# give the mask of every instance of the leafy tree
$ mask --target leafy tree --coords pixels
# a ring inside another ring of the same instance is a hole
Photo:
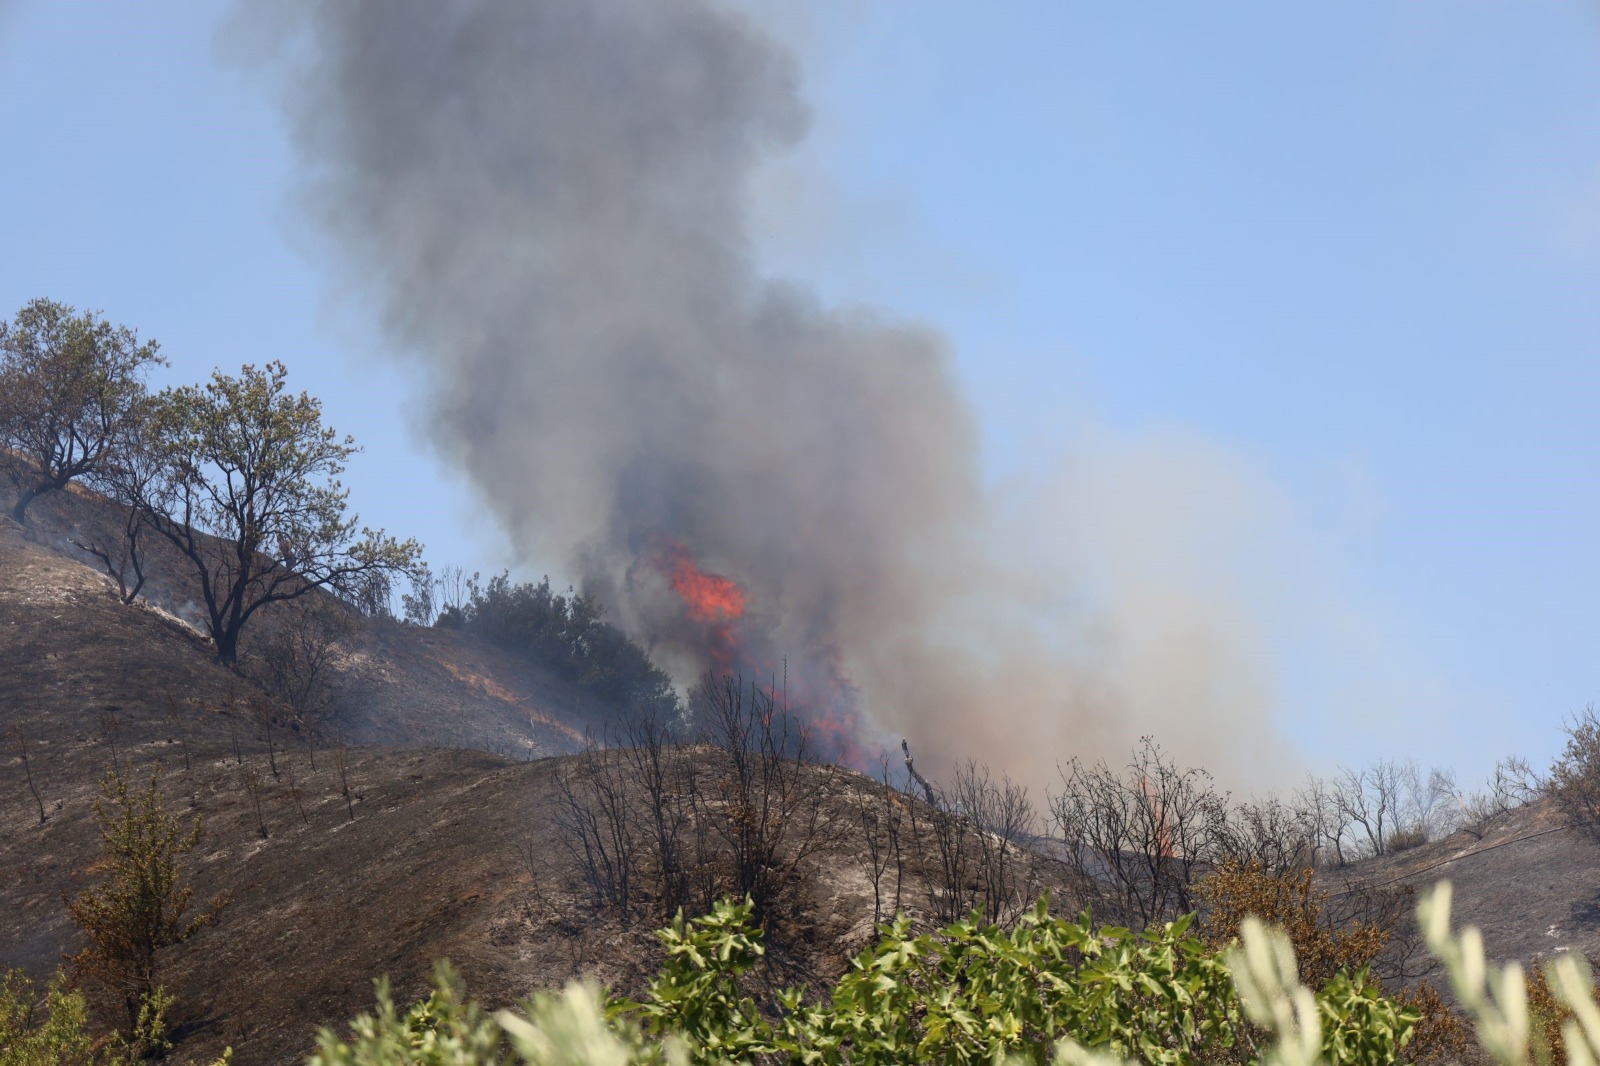
[[[64,488],[70,481],[104,469],[117,444],[118,431],[131,408],[146,395],[142,376],[151,365],[165,365],[155,341],[140,343],[135,332],[124,326],[114,326],[93,311],[77,312],[70,305],[37,298],[24,306],[10,323],[0,322],[0,445],[17,494],[11,513],[17,522],[25,523],[28,506],[41,495]]]
[[[169,1001],[160,984],[167,952],[216,920],[227,901],[226,895],[191,915],[193,891],[179,869],[180,859],[197,845],[202,825],[198,815],[188,827],[165,807],[157,764],[145,789],[135,792],[115,769],[109,771],[94,806],[105,854],[103,878],[67,904],[69,914],[88,940],[88,946],[70,958],[76,976],[101,987],[124,1008],[129,1031],[136,1036],[162,1032],[161,1015]]]
[[[321,587],[349,596],[375,576],[410,570],[420,557],[420,545],[358,526],[357,517],[346,513],[348,492],[336,479],[358,449],[351,438],[322,425],[320,400],[286,392],[284,364],[273,362],[260,369],[246,364],[237,377],[215,372],[208,384],[167,390],[158,398],[157,423],[162,451],[161,472],[142,493],[151,527],[184,555],[196,574],[219,661],[236,663],[241,632],[259,609],[273,603],[295,599]]]

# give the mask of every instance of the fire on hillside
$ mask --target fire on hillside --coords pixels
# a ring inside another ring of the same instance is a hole
[[[862,770],[870,769],[858,691],[846,676],[836,647],[814,649],[801,660],[774,652],[771,641],[750,614],[750,596],[735,579],[703,569],[687,546],[672,537],[661,536],[650,562],[682,604],[683,624],[695,631],[711,672],[717,678],[740,677],[771,688],[775,706],[789,710],[804,728],[807,751],[822,761],[835,761]]]

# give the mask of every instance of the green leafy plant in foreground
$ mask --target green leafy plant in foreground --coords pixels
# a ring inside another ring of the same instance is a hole
[[[491,1020],[467,999],[447,967],[436,972],[434,994],[402,1015],[380,982],[378,1013],[357,1020],[347,1041],[324,1030],[312,1066],[472,1066],[510,1061],[505,1043],[526,1063],[696,1064],[767,1061],[819,1066],[837,1063],[1153,1063],[1228,1062],[1371,1064],[1397,1062],[1416,1016],[1382,995],[1364,972],[1339,975],[1315,995],[1299,986],[1287,937],[1251,922],[1239,947],[1219,955],[1190,934],[1187,919],[1141,933],[1052,917],[1043,901],[1010,932],[969,918],[932,935],[912,936],[904,918],[885,928],[879,942],[856,958],[824,1003],[807,1003],[799,990],[782,991],[767,1011],[742,989],[742,978],[765,954],[748,904],[723,903],[702,919],[678,920],[660,934],[668,952],[662,970],[639,1000],[603,999],[591,986],[573,985],[560,995],[539,995]]]
[[[100,1046],[89,1031],[85,999],[82,993],[68,987],[63,976],[58,972],[41,996],[22,971],[10,971],[0,981],[0,1061],[9,1066],[83,1066],[102,1061]]]
[[[613,1002],[610,1013],[639,1019],[649,1037],[679,1036],[688,1040],[696,1063],[769,1056],[803,1064],[936,1062],[966,1065],[1009,1059],[1042,1064],[1062,1039],[1149,1064],[1253,1060],[1254,1033],[1235,989],[1237,965],[1189,934],[1189,917],[1139,933],[1051,916],[1043,900],[1010,931],[968,918],[934,934],[913,937],[903,916],[885,929],[878,943],[855,959],[826,1002],[807,1005],[798,989],[778,994],[778,1020],[769,1022],[751,999],[739,994],[737,978],[761,957],[747,905],[723,904],[707,917],[664,930],[667,962],[641,1002]],[[1337,975],[1312,1000],[1319,1018],[1320,1053],[1339,1064],[1392,1063],[1409,1036],[1417,1015],[1386,998],[1364,971]]]
[[[0,975],[0,1066],[129,1066],[147,1058],[159,1058],[171,1049],[165,1015],[173,1000],[159,986],[144,1000],[130,1037],[113,1031],[97,1038],[90,1027],[88,1006],[83,992],[71,986],[59,970],[44,989],[37,988],[20,969]],[[230,1049],[211,1066],[227,1066],[231,1059]]]

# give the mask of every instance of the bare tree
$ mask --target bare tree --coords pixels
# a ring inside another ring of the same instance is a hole
[[[693,904],[700,913],[709,913],[719,898],[726,894],[725,862],[712,826],[712,811],[718,801],[714,794],[713,778],[717,775],[704,770],[697,760],[689,759],[684,762],[681,783],[691,814],[688,826],[689,839],[686,851],[686,879]]]
[[[1066,861],[1099,909],[1110,919],[1143,927],[1195,909],[1193,886],[1199,874],[1212,867],[1227,843],[1227,798],[1216,791],[1209,774],[1197,768],[1182,768],[1169,760],[1151,738],[1145,737],[1122,773],[1100,763],[1090,766],[1075,759],[1062,770],[1063,790],[1050,801],[1052,819],[1063,842]]]
[[[969,915],[978,905],[980,886],[974,867],[976,862],[973,836],[964,818],[943,796],[936,794],[937,802],[930,805],[926,813],[926,823],[932,839],[934,856],[938,864],[928,884],[928,908],[937,922],[946,923],[957,921]]]
[[[638,829],[655,872],[658,914],[669,917],[688,903],[690,888],[683,835],[694,813],[685,775],[686,771],[676,730],[659,716],[651,715],[634,719],[623,728],[621,757],[627,761],[632,777],[644,794],[637,810]]]
[[[1372,973],[1389,988],[1413,983],[1434,970],[1437,965],[1424,949],[1420,928],[1414,918],[1415,910],[1414,889],[1408,884],[1387,881],[1375,882],[1365,877],[1346,877],[1339,890],[1330,894],[1325,902],[1322,916],[1328,928],[1350,931],[1364,927],[1381,933],[1384,940],[1381,951],[1372,963]]]
[[[285,767],[285,774],[287,778],[288,792],[302,818],[303,824],[310,825],[309,817],[304,805],[304,793],[300,786],[291,761],[286,760]]]
[[[469,575],[460,565],[444,566],[435,580],[434,587],[439,612],[459,617],[471,602],[473,593],[480,575],[476,571]]]
[[[1032,904],[1038,886],[1024,849],[1033,835],[1036,821],[1033,806],[1025,788],[1002,774],[999,780],[992,779],[988,769],[970,760],[953,775],[951,798],[955,810],[967,820],[973,835],[973,848],[978,884],[978,904],[986,921],[1008,924]]]
[[[267,740],[270,772],[275,780],[279,779],[280,773],[276,758],[277,754],[276,743],[279,724],[277,710],[270,701],[258,697],[250,700],[250,707],[253,720]]]
[[[401,597],[404,617],[406,621],[419,626],[428,626],[432,625],[438,613],[435,593],[437,582],[429,567],[425,563],[419,565],[409,576],[411,591]]]
[[[712,827],[723,843],[730,859],[732,893],[752,899],[757,919],[765,923],[781,905],[789,903],[796,872],[839,828],[834,812],[825,801],[823,777],[809,760],[806,730],[790,712],[775,687],[765,691],[736,677],[714,678],[708,675],[693,694],[696,720],[703,722],[704,740],[713,750],[716,764],[714,790],[697,792],[697,820]]]
[[[909,779],[921,789],[929,805],[938,805],[939,801],[933,785],[915,769],[914,760],[909,747],[909,741],[902,737],[901,746],[904,756],[904,766]]]
[[[1414,761],[1408,760],[1399,764],[1400,778],[1397,829],[1390,837],[1388,851],[1400,850],[1446,836],[1454,831],[1460,820],[1459,792],[1453,772],[1436,767],[1424,773]]]
[[[254,813],[260,838],[264,840],[270,836],[265,822],[261,803],[262,777],[253,766],[244,766],[238,771],[240,782],[250,800]]]
[[[975,844],[970,827],[955,803],[916,769],[907,738],[902,738],[901,744],[907,776],[907,794],[920,790],[926,805],[920,812],[914,802],[908,810],[913,850],[921,859],[929,860],[923,843],[924,829],[931,840],[931,861],[937,864],[925,880],[929,910],[936,921],[947,924],[968,916],[978,906],[980,883],[975,871]]]
[[[1279,877],[1315,864],[1315,839],[1318,833],[1316,812],[1304,806],[1285,802],[1277,797],[1271,795],[1265,799],[1239,802],[1232,807],[1227,820],[1227,834],[1223,846],[1226,857],[1242,867],[1256,866],[1268,876]]]
[[[140,538],[144,525],[144,513],[136,507],[123,507],[120,539],[111,539],[90,535],[75,534],[70,541],[79,549],[99,560],[105,572],[117,582],[119,599],[125,604],[131,604],[138,596],[146,581],[140,549]]]
[[[868,872],[874,895],[874,924],[901,910],[905,870],[904,837],[908,802],[891,783],[888,760],[886,756],[882,763],[880,778],[876,783],[860,783],[853,791],[856,813],[868,859]],[[884,883],[892,864],[893,870],[893,904],[886,909],[884,905]]]
[[[1333,802],[1344,822],[1358,854],[1381,856],[1387,852],[1391,834],[1398,830],[1402,815],[1405,764],[1392,760],[1380,760],[1363,769],[1340,768],[1333,781]]]
[[[562,763],[556,776],[559,800],[553,817],[560,847],[579,872],[591,899],[598,908],[611,910],[626,920],[630,917],[637,851],[633,837],[634,812],[623,760],[600,749],[592,736],[587,738],[583,752]]]
[[[266,692],[286,708],[293,728],[302,733],[308,748],[312,769],[316,768],[316,739],[335,719],[338,707],[333,668],[345,643],[356,628],[351,618],[338,606],[314,601],[291,605],[279,612],[272,627],[252,649],[251,670]]]
[[[237,716],[233,709],[224,712],[227,718],[230,742],[236,761],[236,765],[243,765],[242,752],[239,736]]]
[[[353,805],[354,795],[350,780],[349,773],[348,753],[342,733],[336,735],[336,744],[333,750],[335,769],[338,777],[340,788],[340,794],[346,803],[349,820],[354,821]]]
[[[1550,770],[1547,788],[1559,807],[1575,824],[1596,837],[1600,837],[1600,719],[1596,713],[1594,705],[1590,704],[1580,713],[1570,718],[1564,725],[1566,743]]]
[[[35,783],[28,744],[28,723],[19,721],[7,731],[13,747],[24,768],[26,781],[30,792],[36,803],[40,825],[44,825],[47,819],[45,808]]]
[[[1547,784],[1531,767],[1523,757],[1512,755],[1498,760],[1484,789],[1459,798],[1461,810],[1461,827],[1480,840],[1491,821],[1531,801],[1545,791]]]
[[[1332,781],[1310,774],[1305,784],[1295,794],[1295,803],[1307,815],[1311,836],[1310,864],[1320,870],[1325,864],[1325,855],[1331,850],[1335,866],[1346,866],[1345,842],[1348,824],[1334,798],[1335,789]]]
[[[910,830],[920,853],[923,827],[930,837],[933,869],[926,883],[929,910],[937,922],[954,922],[975,913],[991,922],[1010,923],[1031,901],[1037,887],[1024,848],[1034,829],[1034,806],[1025,789],[1004,776],[995,782],[988,768],[970,760],[958,768],[946,792],[915,771],[906,749],[907,797],[918,788],[927,800],[920,819],[914,803],[909,811]],[[888,852],[877,861],[888,862]]]
[[[387,570],[370,570],[339,582],[335,588],[341,598],[364,617],[372,619],[393,619],[394,582],[393,575]]]
[[[97,715],[97,721],[102,735],[110,748],[113,771],[120,777],[122,772],[119,759],[118,742],[120,731],[120,721],[118,717],[119,707],[111,706],[106,708]]]

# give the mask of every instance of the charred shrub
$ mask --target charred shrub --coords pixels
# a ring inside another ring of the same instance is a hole
[[[1565,724],[1566,742],[1549,775],[1548,790],[1564,813],[1577,825],[1593,836],[1600,837],[1600,719],[1592,704]]]
[[[1062,791],[1050,799],[1050,811],[1069,868],[1088,893],[1096,913],[1136,928],[1149,927],[1195,909],[1194,885],[1197,879],[1229,852],[1228,802],[1204,770],[1179,766],[1147,736],[1121,771],[1102,762],[1091,765],[1075,759],[1062,769]]]

